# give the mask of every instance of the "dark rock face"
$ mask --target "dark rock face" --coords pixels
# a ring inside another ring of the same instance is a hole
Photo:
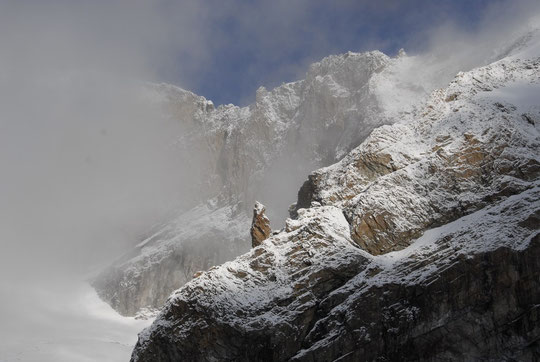
[[[291,213],[291,217],[296,218],[298,210],[302,208],[309,208],[312,201],[314,201],[313,195],[314,195],[315,184],[313,178],[315,177],[312,175],[310,175],[308,180],[304,182],[298,193],[298,199],[293,212]]]
[[[252,241],[252,247],[257,247],[265,240],[270,236],[271,232],[270,222],[268,218],[265,213],[265,207],[260,202],[256,202],[254,207],[253,214],[253,219],[250,232],[251,237]]]
[[[346,325],[344,332],[331,341],[330,345],[293,357],[294,361],[325,361],[341,357],[340,361],[379,360],[431,360],[524,360],[531,361],[540,359],[540,271],[540,238],[538,233],[528,249],[521,251],[514,251],[507,248],[501,248],[489,253],[478,254],[472,258],[461,257],[450,267],[423,284],[415,285],[393,284],[370,288],[363,299],[355,300],[350,310],[339,313],[331,323],[341,322]],[[329,322],[318,324],[306,339],[303,345],[313,345],[333,327]]]
[[[319,207],[301,211],[299,219],[290,221],[285,230],[238,260],[207,272],[173,295],[152,327],[141,334],[131,361],[289,361],[360,361],[410,360],[415,361],[454,360],[537,360],[540,356],[540,231],[536,221],[540,213],[540,187],[536,188],[487,209],[468,216],[426,238],[417,248],[394,256],[372,256],[353,246],[354,242],[346,237],[347,225],[343,217],[329,217],[335,208]]]
[[[388,284],[370,288],[352,303],[350,309],[332,312],[333,307],[350,296],[340,293],[321,299],[316,298],[312,306],[299,311],[291,322],[249,332],[224,323],[217,322],[211,310],[197,310],[197,305],[182,302],[166,311],[166,319],[193,314],[197,314],[197,327],[192,330],[193,334],[182,338],[176,338],[165,331],[153,335],[152,344],[137,354],[131,361],[288,361],[328,361],[338,359],[342,361],[383,361],[406,360],[414,361],[453,360],[538,360],[540,355],[540,239],[538,233],[529,247],[522,251],[501,248],[489,253],[478,254],[473,258],[461,257],[450,267],[424,283],[416,285]],[[324,288],[333,290],[358,271],[358,266],[351,265],[336,272],[331,280]],[[342,327],[341,332],[329,340],[325,340],[338,324]],[[325,342],[315,349],[302,353],[303,349],[315,346],[321,341]],[[332,318],[320,318],[334,312]]]

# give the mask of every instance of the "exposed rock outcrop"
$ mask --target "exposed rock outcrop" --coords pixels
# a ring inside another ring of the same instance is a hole
[[[312,173],[299,192],[299,199],[285,228],[251,251],[205,273],[173,294],[152,326],[141,333],[131,361],[159,360],[228,361],[271,361],[500,360],[535,360],[540,358],[540,224],[540,141],[538,104],[513,97],[517,94],[540,94],[540,54],[527,52],[467,73],[460,73],[448,88],[434,92],[423,105],[394,125],[377,128],[361,145],[336,164]],[[533,122],[526,121],[521,115],[528,114]]]
[[[100,296],[123,314],[132,315],[141,307],[159,308],[171,292],[189,281],[194,271],[204,270],[249,250],[250,243],[249,230],[251,219],[251,209],[256,197],[265,201],[270,216],[272,211],[285,210],[293,198],[298,182],[314,169],[333,163],[359,144],[376,127],[394,121],[398,110],[389,107],[400,99],[422,99],[434,85],[434,78],[423,77],[423,87],[410,86],[406,70],[415,66],[414,58],[402,57],[393,59],[377,51],[359,54],[351,53],[328,57],[311,66],[304,80],[282,85],[270,91],[260,88],[252,105],[243,108],[230,105],[215,107],[205,98],[170,85],[149,85],[148,90],[149,99],[164,109],[165,115],[181,122],[185,129],[177,144],[184,154],[193,156],[178,164],[200,181],[191,183],[186,193],[200,196],[198,207],[182,212],[158,230],[155,234],[98,276],[93,282]],[[388,93],[385,81],[399,81],[401,86]],[[401,106],[400,111],[407,111],[412,105]],[[205,219],[204,223],[197,222],[195,217]],[[188,251],[195,256],[183,255]],[[284,191],[291,189],[290,195]]]
[[[497,100],[496,89],[519,81],[536,93],[540,70],[538,59],[528,61],[507,60],[467,73],[462,73],[444,90],[436,91],[416,116],[415,120],[376,129],[363,144],[338,163],[311,174],[299,193],[297,208],[306,207],[313,201],[342,208],[351,224],[352,238],[359,246],[372,254],[381,254],[406,247],[427,228],[442,225],[481,208],[494,201],[522,191],[528,187],[528,182],[540,176],[540,162],[538,158],[536,133],[531,133],[521,116],[522,110],[510,105],[502,110]],[[460,98],[447,103],[448,94],[460,94]],[[488,84],[491,90],[485,91]]]
[[[252,243],[252,247],[257,247],[265,240],[270,236],[272,231],[270,226],[270,222],[268,218],[265,213],[266,209],[258,200],[255,204],[253,212],[253,218],[251,227],[250,232]]]
[[[432,230],[408,249],[375,257],[353,246],[346,221],[339,209],[327,206],[301,210],[298,220],[288,222],[287,230],[267,240],[264,246],[204,274],[173,295],[152,327],[141,333],[131,361],[172,361],[181,360],[204,361],[326,361],[340,358],[344,361],[407,360],[469,360],[474,359],[499,360],[503,359],[532,360],[539,357],[540,326],[538,319],[540,252],[539,230],[522,226],[540,213],[540,187],[531,190],[441,228]]]

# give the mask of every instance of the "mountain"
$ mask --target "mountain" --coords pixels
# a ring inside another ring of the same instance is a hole
[[[145,88],[146,99],[163,110],[163,114],[179,122],[184,127],[176,145],[186,159],[178,164],[197,181],[192,183],[186,193],[196,195],[194,205],[154,230],[150,235],[91,282],[101,297],[123,315],[134,315],[138,312],[161,307],[170,294],[191,279],[195,273],[220,264],[248,251],[251,245],[249,235],[252,207],[256,198],[264,202],[272,220],[284,220],[290,204],[294,201],[297,186],[312,170],[335,163],[363,141],[376,127],[390,123],[412,109],[416,101],[424,98],[442,81],[441,72],[422,75],[421,81],[410,75],[421,59],[409,56],[402,52],[392,59],[379,51],[330,56],[311,66],[304,80],[284,84],[269,92],[262,87],[257,90],[255,104],[242,108],[227,104],[216,108],[212,102],[191,92],[167,84],[149,85]]]
[[[397,113],[376,96],[374,81],[380,89],[391,68],[377,68],[363,86],[378,107],[360,121],[373,126],[350,139],[363,142],[340,159],[340,151],[346,149],[340,141],[330,143],[333,157],[341,160],[311,173],[300,189],[284,227],[240,257],[202,273],[170,296],[152,326],[140,333],[131,361],[232,361],[483,360],[540,360],[540,133],[540,32],[535,30],[518,39],[492,64],[457,74],[446,87],[435,90]],[[351,127],[344,124],[335,140],[341,140]],[[419,87],[404,87],[402,101],[411,97],[408,92]],[[358,69],[348,69],[348,78],[353,78]],[[381,93],[388,95],[401,88],[397,86]],[[316,155],[327,154],[318,147]]]

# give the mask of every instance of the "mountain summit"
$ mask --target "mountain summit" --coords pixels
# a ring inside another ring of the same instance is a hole
[[[311,173],[298,192],[298,198],[283,228],[240,257],[204,272],[171,295],[153,325],[140,334],[131,361],[219,360],[238,361],[477,360],[534,360],[539,358],[540,244],[540,45],[538,31],[529,33],[493,63],[456,75],[445,88],[427,91],[426,83],[414,87],[397,71],[412,59],[404,55],[393,60],[377,52],[329,57],[312,67],[305,81],[284,86],[268,94],[262,89],[254,107],[234,110],[249,117],[261,105],[277,98],[294,108],[267,108],[265,123],[270,125],[279,150],[298,143],[320,163],[334,163]],[[269,115],[284,114],[290,109],[291,122],[272,121]],[[321,145],[317,137],[331,133],[330,142]],[[285,142],[292,129],[293,143]]]
[[[255,103],[245,108],[228,105],[218,107],[203,97],[170,85],[148,85],[145,90],[147,99],[163,109],[165,115],[182,124],[184,131],[177,143],[182,153],[191,156],[182,166],[199,181],[190,185],[189,193],[195,195],[193,208],[181,210],[178,216],[160,226],[147,238],[94,279],[93,284],[100,296],[123,315],[135,315],[142,309],[160,308],[172,291],[189,281],[196,272],[218,265],[249,250],[252,241],[249,234],[252,215],[251,205],[258,199],[265,203],[269,219],[280,221],[286,217],[289,205],[294,201],[297,187],[312,170],[335,163],[363,141],[376,127],[394,122],[413,108],[416,102],[426,97],[438,82],[425,75],[414,85],[409,73],[418,67],[419,58],[403,56],[391,58],[378,51],[330,56],[310,66],[304,80],[285,84],[271,91],[262,87],[258,89]]]

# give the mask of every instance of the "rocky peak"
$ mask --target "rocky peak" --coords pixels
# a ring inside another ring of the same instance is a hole
[[[256,247],[258,246],[271,235],[270,221],[269,220],[265,213],[266,210],[264,205],[257,201],[256,200],[253,212],[253,218],[250,232],[252,243],[252,247]]]
[[[339,162],[312,173],[302,189],[285,227],[258,247],[231,261],[211,270],[172,294],[155,323],[140,334],[131,361],[218,360],[250,361],[259,360],[287,361],[478,360],[538,360],[540,331],[538,320],[540,293],[540,235],[539,231],[540,199],[540,108],[530,94],[540,94],[540,59],[537,54],[508,59],[458,75],[445,89],[437,90],[411,114],[390,125],[379,127],[361,144]],[[256,207],[254,215],[263,214],[263,205]]]
[[[422,105],[434,88],[446,86],[456,73],[445,63],[426,66],[421,56],[407,56],[401,52],[397,57],[391,58],[379,52],[351,53],[330,56],[313,65],[302,80],[285,84],[271,90],[258,89],[254,103],[246,108],[230,105],[215,107],[205,98],[169,85],[150,87],[153,98],[165,105],[166,115],[186,126],[176,145],[187,154],[196,156],[179,166],[196,175],[192,194],[197,195],[199,205],[183,211],[130,254],[104,273],[96,286],[101,296],[123,313],[132,315],[142,306],[160,307],[171,292],[190,280],[194,272],[219,264],[249,250],[250,242],[251,207],[256,197],[264,201],[271,219],[278,220],[276,210],[285,211],[302,179],[315,169],[334,164],[313,173],[302,188],[296,206],[291,208],[291,215],[298,217],[299,209],[313,207],[315,202],[340,208],[350,223],[351,238],[356,245],[373,254],[383,254],[406,247],[427,228],[437,226],[483,207],[486,203],[522,190],[522,182],[535,177],[536,160],[515,150],[520,143],[528,152],[535,147],[524,141],[518,121],[533,127],[540,123],[537,112],[510,108],[501,100],[502,107],[472,99],[476,93],[489,92],[495,96],[498,87],[511,80],[534,79],[537,64],[504,62],[475,72],[462,73],[446,91],[435,92],[429,103]],[[534,38],[528,37],[513,52],[528,46]],[[481,118],[484,122],[470,122]]]
[[[287,83],[271,90],[262,87],[257,91],[255,102],[247,107],[228,105],[215,108],[211,101],[176,87],[162,84],[148,87],[149,98],[165,111],[165,116],[176,120],[184,126],[185,132],[180,136],[176,145],[183,154],[195,156],[178,163],[198,181],[188,185],[198,199],[191,210],[183,210],[152,237],[138,248],[105,271],[94,284],[100,296],[123,314],[133,315],[140,307],[160,307],[173,290],[182,286],[198,270],[204,270],[249,250],[250,238],[251,206],[257,197],[264,200],[270,217],[284,216],[300,180],[312,170],[334,163],[363,141],[373,129],[388,122],[388,118],[380,113],[387,93],[376,91],[371,81],[382,74],[380,70],[395,65],[394,60],[379,52],[369,52],[330,56],[312,66],[303,80]],[[264,232],[256,237],[262,237],[268,230],[263,228]],[[285,194],[285,190],[291,190],[290,195]]]

